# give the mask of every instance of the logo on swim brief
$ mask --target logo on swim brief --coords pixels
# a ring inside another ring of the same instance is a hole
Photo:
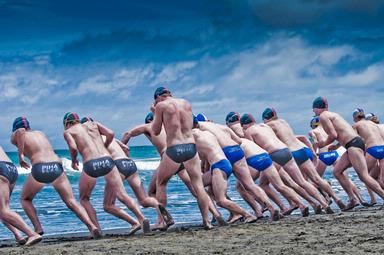
[[[133,162],[128,160],[124,160],[123,162],[122,160],[122,164],[124,168],[132,167],[133,166]]]
[[[330,158],[336,156],[336,153],[334,152],[330,153],[328,153],[323,155],[324,159]]]
[[[17,171],[17,169],[15,165],[7,164],[6,165],[6,166],[8,170],[8,171],[16,173]]]
[[[41,172],[44,173],[49,173],[56,172],[58,169],[58,165],[56,164],[52,164],[48,165],[43,165],[41,169]]]
[[[110,167],[110,161],[107,159],[103,159],[105,160],[102,160],[95,162],[92,163],[92,166],[94,170],[99,170],[97,169],[103,168]]]

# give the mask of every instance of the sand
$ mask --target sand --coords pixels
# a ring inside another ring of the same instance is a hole
[[[108,237],[98,240],[45,239],[42,243],[32,247],[0,247],[0,254],[35,254],[39,255],[58,254],[295,254],[384,254],[384,211],[378,207],[366,209],[356,209],[352,212],[338,213],[331,215],[312,215],[306,219],[296,216],[287,217],[277,222],[272,223],[266,220],[262,220],[252,224],[241,224],[218,228],[208,231],[203,230],[197,227],[177,227],[167,232],[157,232],[152,236],[144,236],[138,235],[134,237],[119,236],[115,237]]]

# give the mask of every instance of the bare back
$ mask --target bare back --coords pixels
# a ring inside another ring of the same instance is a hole
[[[326,133],[328,134],[333,131],[331,130],[333,129],[335,130],[336,138],[344,147],[349,142],[354,138],[358,136],[357,132],[353,129],[351,125],[342,117],[338,114],[334,112],[326,111],[324,111],[324,112],[320,114],[320,121]]]
[[[226,132],[225,128],[224,128],[219,125],[212,122],[199,122],[199,124],[200,130],[207,131],[208,131],[215,136],[219,143],[222,149],[223,148],[228,146],[239,145],[234,141],[232,139],[230,133]]]
[[[256,155],[261,154],[266,152],[265,150],[258,145],[252,141],[248,139],[244,138],[242,138],[242,142],[241,147],[243,149],[246,158]]]
[[[318,127],[314,129],[309,131],[309,136],[313,138],[315,143],[317,143],[319,141],[326,140],[328,135],[327,134],[321,126],[318,126]],[[329,151],[328,149],[330,145],[327,145],[327,146],[320,148],[318,148],[319,152],[318,150],[319,153],[323,152],[327,152]]]
[[[276,135],[280,140],[281,141],[286,144],[291,151],[295,151],[307,146],[298,140],[289,124],[284,120],[282,119],[277,119],[268,122],[267,125],[271,127],[275,133]]]
[[[246,130],[245,131],[245,137],[253,141],[258,144],[258,145],[269,153],[275,152],[275,151],[288,147],[281,141],[280,141],[272,129],[272,128],[265,124],[261,123],[262,124],[255,124],[251,126]]]
[[[111,156],[113,160],[121,159],[126,158],[128,158],[124,151],[123,150],[116,140],[114,139],[110,144],[107,149]]]
[[[78,150],[82,156],[84,162],[106,156],[110,156],[104,144],[96,123],[92,122],[87,122],[83,124],[78,123],[72,126],[65,131],[67,133],[72,136],[75,141]]]
[[[162,128],[160,134],[156,136],[153,131],[151,127],[151,124],[148,124],[148,132],[144,134],[146,135],[146,136],[156,148],[161,157],[165,151],[167,147],[167,136],[165,132],[164,128]]]
[[[202,131],[194,128],[193,133],[194,137],[199,155],[204,159],[206,159],[210,164],[211,165],[223,159],[226,159],[225,155],[221,148],[219,143],[214,135],[208,131]]]
[[[371,121],[363,119],[363,120],[358,121],[354,126],[360,136],[364,139],[365,143],[368,148],[370,147],[384,145],[384,139],[381,133],[379,126]]]

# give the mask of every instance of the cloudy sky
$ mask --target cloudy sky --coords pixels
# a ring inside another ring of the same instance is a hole
[[[15,117],[22,115],[29,117],[32,128],[42,130],[47,133],[55,148],[65,148],[62,132],[62,117],[68,111],[75,111],[81,116],[90,116],[112,128],[119,138],[126,129],[142,123],[152,101],[155,88],[162,84],[170,88],[175,96],[186,98],[192,102],[194,112],[203,112],[214,121],[223,122],[228,111],[251,112],[259,121],[263,108],[271,106],[275,107],[280,115],[291,123],[297,133],[307,133],[312,112],[311,108],[312,100],[319,95],[328,97],[331,109],[341,113],[350,121],[353,108],[360,107],[382,116],[384,108],[384,5],[378,0],[293,0],[289,1],[271,0],[200,0],[131,1],[118,0],[96,1],[4,0],[0,0],[0,143],[7,150],[15,150],[9,143],[12,122]],[[144,137],[133,140],[132,145],[148,144]]]

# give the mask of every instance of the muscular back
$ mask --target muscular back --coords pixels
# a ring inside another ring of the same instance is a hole
[[[354,126],[358,133],[364,140],[366,144],[366,147],[378,146],[379,145],[384,145],[384,140],[382,135],[380,129],[377,124],[373,123],[372,121],[366,120],[362,120],[358,121]]]
[[[334,112],[324,111],[326,112],[321,113],[320,116],[320,122],[328,136],[332,129],[332,128],[335,130],[336,138],[340,143],[344,146],[350,141],[358,135],[356,132],[348,122],[338,114]]]
[[[280,140],[281,141],[286,144],[291,151],[299,150],[300,149],[304,147],[305,147],[305,145],[297,139],[292,129],[288,123],[285,120],[281,119],[277,119],[269,122],[266,124],[268,125],[272,128],[276,135]]]
[[[318,127],[314,129],[309,131],[309,136],[312,137],[315,143],[316,145],[318,141],[326,140],[328,135],[327,134],[322,127],[323,126],[318,126]],[[321,148],[318,148],[319,152],[318,150],[319,153],[324,152],[328,152],[328,148],[331,146],[329,145],[326,146]]]
[[[256,155],[261,154],[267,152],[258,145],[252,141],[248,139],[244,138],[242,138],[242,142],[241,147],[243,150],[245,154],[246,158]]]
[[[208,131],[202,131],[194,128],[193,133],[197,148],[199,154],[202,158],[207,160],[211,165],[221,160],[226,158],[223,151],[222,150],[219,143],[214,135]]]
[[[147,129],[148,130],[146,134],[145,134],[146,136],[156,148],[159,154],[162,155],[165,151],[167,147],[167,143],[166,136],[167,138],[164,128],[162,128],[160,134],[156,136],[153,131],[150,125],[152,124],[147,124],[149,125]]]
[[[210,122],[200,122],[199,125],[201,130],[206,131],[208,131],[215,136],[219,143],[222,149],[223,148],[228,146],[239,145],[234,141],[233,141],[230,134],[227,129],[230,129],[227,127],[223,127],[220,125]]]
[[[179,144],[194,143],[192,132],[193,119],[192,118],[192,109],[190,105],[186,100],[182,99],[176,99],[169,96],[165,101],[159,102],[156,107],[156,113],[159,111],[161,112],[162,122],[163,123],[166,135],[167,146],[171,146]],[[155,122],[156,120],[156,114],[155,115]]]
[[[78,150],[82,156],[85,163],[90,160],[99,158],[105,156],[110,156],[105,146],[99,131],[96,123],[92,122],[87,122],[83,124],[76,124],[71,127],[65,131],[69,133],[74,139]]]
[[[246,138],[248,138],[258,144],[258,145],[269,153],[271,153],[275,151],[280,149],[287,148],[287,146],[281,141],[278,138],[272,129],[272,128],[265,124],[255,124],[250,127],[246,130],[245,131]]]

